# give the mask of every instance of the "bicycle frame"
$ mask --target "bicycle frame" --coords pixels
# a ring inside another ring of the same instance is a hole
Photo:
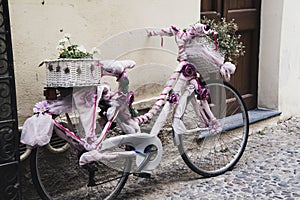
[[[121,99],[128,98],[128,88],[129,81],[126,75],[126,67],[115,67],[112,65],[103,71],[103,75],[115,76],[119,85],[119,95],[111,101],[124,101],[121,103],[112,103],[119,106],[113,106],[109,115],[108,120],[103,129],[99,137],[89,143],[78,137],[73,133],[68,130],[64,130],[59,124],[55,123],[59,128],[74,140],[83,146],[87,151],[95,151],[92,153],[84,153],[81,157],[80,164],[84,164],[99,158],[103,159],[103,155],[98,155],[98,158],[90,154],[95,154],[113,147],[128,143],[131,144],[136,151],[138,156],[143,154],[144,150],[136,148],[141,142],[142,138],[156,141],[154,145],[158,147],[158,152],[162,150],[161,143],[157,137],[171,111],[175,108],[173,119],[174,141],[175,146],[180,144],[178,137],[181,134],[187,134],[197,132],[201,132],[209,130],[212,126],[216,131],[211,132],[222,132],[217,128],[221,127],[211,111],[206,98],[200,99],[201,105],[195,102],[194,91],[199,91],[202,86],[198,79],[196,68],[192,64],[187,62],[186,55],[184,51],[184,44],[196,35],[211,34],[215,35],[215,31],[207,30],[205,25],[198,24],[193,27],[189,33],[183,32],[175,27],[158,31],[149,31],[147,36],[175,36],[177,44],[179,48],[179,54],[178,58],[180,62],[167,82],[165,87],[160,96],[148,113],[138,117],[133,117],[126,114],[122,117],[119,116],[124,114],[125,110],[131,107],[127,101]],[[198,117],[205,125],[203,128],[201,127],[194,130],[187,130],[180,119],[184,112],[187,100],[191,100],[195,108]],[[135,133],[141,134],[139,124],[146,122],[151,119],[162,106],[162,110],[149,133],[142,136]],[[121,128],[127,135],[123,135],[105,139],[112,124],[115,120],[118,121]],[[220,67],[225,59],[208,56],[208,59],[213,60]],[[126,123],[134,127],[132,132],[127,130],[123,130],[122,123]],[[87,137],[95,138],[95,133],[91,132]],[[104,66],[101,62],[98,66]],[[191,95],[193,99],[188,99]],[[162,157],[160,152],[158,157]],[[156,167],[150,167],[151,169]]]
[[[236,68],[233,64],[226,62],[218,49],[217,41],[214,40],[215,47],[204,43],[200,37],[206,34],[212,34],[216,36],[215,32],[208,30],[206,25],[197,24],[187,29],[182,30],[173,26],[167,29],[147,31],[148,36],[175,36],[178,49],[178,64],[157,100],[146,114],[138,116],[133,107],[134,97],[133,92],[129,91],[129,80],[126,74],[126,69],[134,67],[135,62],[130,60],[119,61],[115,60],[93,60],[93,64],[85,66],[93,72],[96,67],[97,82],[85,87],[88,81],[82,82],[78,81],[67,88],[63,87],[47,88],[45,92],[46,100],[36,104],[33,110],[35,115],[28,120],[22,134],[25,144],[34,147],[30,161],[30,165],[33,182],[42,198],[49,199],[60,197],[66,190],[82,192],[72,183],[83,183],[88,180],[87,187],[97,186],[90,197],[101,194],[101,198],[114,199],[120,192],[131,174],[138,177],[149,178],[152,171],[161,163],[163,150],[162,142],[167,146],[171,145],[169,138],[161,140],[159,134],[169,130],[163,126],[172,119],[173,141],[178,153],[174,155],[172,150],[166,152],[169,162],[181,157],[187,166],[193,171],[205,177],[216,176],[232,169],[240,159],[246,147],[249,129],[249,122],[246,108],[240,95],[230,84],[217,80],[210,80],[211,74],[220,75],[227,80]],[[116,91],[112,91],[107,83],[99,82],[102,76],[114,76],[119,87]],[[72,182],[64,177],[69,173],[60,172],[63,169],[71,172],[81,170]],[[57,135],[67,142],[63,147],[57,147],[53,133]],[[242,124],[242,128],[230,131],[232,121]],[[74,147],[62,155],[52,154],[64,151],[70,146]],[[50,165],[53,159],[57,160],[61,165]],[[46,144],[50,153],[42,148]],[[63,183],[52,185],[53,177],[56,183]],[[117,134],[120,127],[122,134]],[[202,60],[209,61],[208,65]],[[53,172],[59,171],[55,176]],[[151,124],[145,123],[152,120]],[[114,129],[116,123],[118,127]]]
[[[200,132],[209,130],[209,122],[215,119],[215,118],[210,110],[207,100],[201,100],[201,106],[197,103],[193,93],[201,86],[198,80],[195,69],[193,73],[188,75],[184,71],[186,66],[191,64],[184,61],[179,63],[175,70],[167,82],[165,87],[156,102],[146,114],[130,119],[137,123],[144,123],[151,119],[158,111],[162,106],[162,109],[151,130],[150,133],[143,133],[139,132],[116,136],[106,139],[106,137],[113,122],[121,115],[124,110],[128,110],[129,106],[124,100],[124,95],[129,95],[126,92],[129,82],[123,80],[127,80],[125,70],[120,73],[113,75],[117,77],[117,81],[119,84],[119,89],[117,92],[121,93],[119,96],[114,93],[114,101],[124,101],[120,105],[113,108],[114,112],[110,114],[109,119],[105,125],[99,137],[91,143],[88,144],[86,140],[78,136],[72,131],[62,125],[54,119],[56,130],[61,137],[66,140],[78,149],[85,149],[89,152],[84,153],[80,159],[80,164],[83,165],[92,161],[100,159],[108,160],[113,158],[114,159],[118,157],[129,157],[136,156],[137,160],[137,168],[144,163],[147,158],[146,154],[143,153],[145,148],[151,144],[156,146],[158,154],[155,159],[151,161],[151,163],[143,167],[143,170],[153,170],[160,163],[162,152],[162,145],[160,140],[157,136],[164,125],[171,111],[175,109],[173,119],[174,139],[174,145],[179,145],[178,134],[188,134],[196,131],[200,133]],[[182,124],[180,128],[177,124],[181,124],[180,118],[185,107],[187,99],[190,97],[199,118],[206,126],[202,128],[198,128],[194,130],[186,130],[182,131]],[[133,146],[135,150],[134,152],[122,152],[98,153],[119,146],[123,144],[129,144]],[[95,131],[88,137],[95,137]],[[104,75],[112,76],[111,73],[104,73]],[[173,94],[174,100],[170,99]],[[121,118],[120,123],[124,123]],[[64,133],[68,137],[63,137]]]

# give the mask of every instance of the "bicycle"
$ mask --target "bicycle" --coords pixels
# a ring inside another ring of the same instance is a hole
[[[114,76],[119,86],[117,91],[113,92],[108,84],[102,83],[96,86],[74,88],[45,88],[45,95],[48,102],[52,102],[47,110],[41,114],[51,116],[53,121],[53,132],[67,142],[59,146],[63,148],[64,154],[56,153],[49,144],[33,148],[30,159],[31,174],[33,182],[39,194],[42,199],[66,199],[67,197],[79,199],[90,197],[104,199],[112,199],[116,198],[124,186],[129,176],[150,177],[151,172],[161,163],[163,149],[162,142],[158,135],[171,113],[173,141],[186,165],[193,171],[205,177],[217,176],[233,168],[242,156],[247,143],[249,128],[248,114],[243,100],[237,91],[228,83],[221,80],[212,80],[211,75],[204,77],[198,65],[199,57],[189,57],[188,46],[195,48],[195,44],[177,39],[176,41],[179,47],[179,63],[153,107],[145,114],[138,116],[133,108],[134,94],[128,90],[129,81],[126,75],[126,70],[134,67],[135,63],[129,60],[125,61],[95,61],[101,69],[102,76]],[[76,109],[80,107],[79,101],[91,109],[90,122],[83,122],[84,118],[75,117],[79,114],[85,115],[88,111],[84,112],[69,108],[75,105]],[[172,26],[169,30],[153,31],[148,31],[148,35],[173,36],[174,31],[178,33],[178,29]],[[204,25],[200,24],[192,28],[198,31],[193,36],[200,36],[214,33]],[[146,124],[155,118],[154,124],[149,133],[141,132],[141,124]],[[230,74],[230,70],[223,69],[227,78]],[[218,59],[214,57],[205,57],[214,62]],[[90,188],[87,195],[85,191],[86,184]],[[203,44],[201,38],[196,44]],[[181,45],[186,45],[183,52]],[[213,78],[219,75],[214,73]],[[198,38],[194,37],[188,41]]]

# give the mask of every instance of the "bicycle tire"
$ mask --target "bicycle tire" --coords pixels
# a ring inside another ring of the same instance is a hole
[[[87,169],[78,165],[79,151],[71,146],[63,152],[57,152],[55,153],[47,148],[47,146],[34,148],[31,153],[30,162],[30,169],[33,183],[42,200],[59,199],[69,200],[78,199],[88,199],[92,198],[97,199],[104,199],[106,200],[115,199],[119,194],[124,186],[130,174],[130,169],[132,162],[127,159],[119,159],[118,167],[110,165],[107,163],[96,161],[89,165],[90,168],[95,169],[95,177],[97,186],[86,187],[89,182],[89,174]]]
[[[249,133],[249,123],[248,114],[243,100],[236,89],[226,82],[220,81],[207,81],[207,86],[210,90],[210,107],[216,118],[221,122],[222,130],[219,134],[212,134],[201,138],[199,132],[196,132],[192,134],[180,134],[179,137],[180,144],[178,146],[179,151],[183,160],[191,170],[205,177],[210,177],[219,175],[233,169],[240,159],[246,147]],[[195,107],[192,105],[191,100],[188,100],[185,111],[181,119],[185,125],[187,129],[193,129],[203,125],[195,111]],[[196,100],[195,93],[190,96]]]

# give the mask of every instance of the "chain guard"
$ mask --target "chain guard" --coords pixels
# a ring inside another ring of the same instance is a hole
[[[147,139],[142,140],[140,143],[135,144],[134,148],[139,151],[145,153],[146,153],[148,147],[151,146],[155,149],[156,153],[155,152],[153,156],[152,154],[150,161],[147,164],[142,170],[143,171],[151,171],[155,169],[159,164],[162,158],[162,154],[163,150],[161,140],[156,136],[152,136]],[[145,156],[138,154],[136,160],[136,164],[138,168],[141,165],[145,158]]]
[[[152,156],[150,160],[147,164],[142,170],[143,171],[151,171],[156,168],[159,164],[162,158],[162,154],[163,150],[161,140],[155,135],[151,135],[147,133],[134,133],[136,134],[131,134],[116,136],[115,137],[106,139],[102,144],[101,151],[104,150],[111,148],[115,146],[126,145],[128,145],[134,148],[137,152],[141,152],[142,153],[137,153],[136,162],[137,168],[139,167],[144,160],[146,156],[142,154],[146,153],[147,146],[153,146],[157,152],[153,155]]]

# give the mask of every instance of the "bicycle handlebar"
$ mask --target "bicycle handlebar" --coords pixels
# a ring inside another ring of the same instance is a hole
[[[168,37],[174,36],[178,37],[178,38],[183,40],[187,40],[191,39],[196,36],[208,35],[210,34],[217,35],[217,32],[213,30],[211,30],[209,25],[202,24],[200,23],[196,23],[196,24],[186,29],[181,29],[175,26],[172,26],[168,28],[164,28],[159,30],[147,30],[148,35],[149,37],[154,36],[170,36]]]
[[[162,39],[164,35],[170,37],[175,36],[176,41],[178,48],[178,56],[177,60],[180,61],[184,60],[183,61],[187,60],[187,56],[185,50],[185,44],[192,39],[198,36],[202,36],[206,35],[213,34],[214,38],[214,42],[216,47],[216,50],[218,50],[217,37],[217,32],[211,29],[209,25],[201,24],[202,23],[197,23],[192,26],[186,29],[181,29],[175,26],[172,26],[168,28],[164,28],[159,30],[147,30],[147,33],[149,37],[154,36],[160,36]],[[161,46],[163,46],[163,40],[161,40]]]

